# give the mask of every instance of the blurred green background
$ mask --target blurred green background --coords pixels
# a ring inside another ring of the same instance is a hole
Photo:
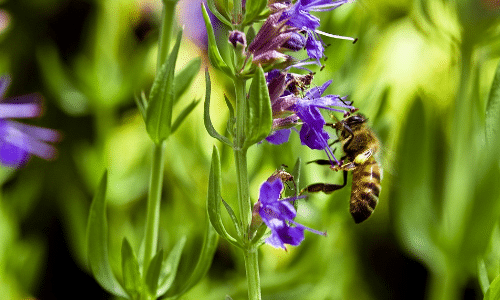
[[[307,233],[303,245],[283,251],[265,245],[261,247],[262,299],[481,299],[486,287],[478,282],[478,261],[489,282],[500,273],[499,187],[498,153],[485,148],[486,109],[500,52],[498,1],[476,0],[445,1],[441,0],[361,0],[321,14],[323,32],[360,38],[356,44],[325,37],[327,61],[324,69],[316,73],[314,84],[320,85],[330,78],[334,81],[326,93],[347,95],[367,118],[383,144],[380,162],[384,169],[380,202],[371,218],[356,226],[348,212],[350,186],[331,195],[312,195],[299,205],[298,222],[329,233],[326,238]],[[125,235],[137,250],[142,239],[152,146],[133,98],[149,91],[155,72],[156,52],[161,0],[0,0],[0,73],[10,74],[13,80],[8,97],[38,91],[45,97],[45,117],[27,122],[60,130],[65,138],[58,144],[59,156],[53,163],[34,158],[21,170],[0,169],[0,298],[5,299],[64,299],[78,295],[88,299],[110,299],[89,274],[85,250],[85,230],[90,202],[104,169],[108,169],[108,212],[111,263],[119,275],[121,241]],[[162,248],[171,249],[177,239],[187,234],[189,251],[196,251],[202,242],[208,174],[213,143],[221,149],[224,199],[235,208],[236,191],[232,151],[207,135],[203,125],[203,108],[200,104],[168,141],[160,232]],[[208,276],[182,299],[223,299],[226,294],[237,300],[247,298],[241,252],[221,240]],[[325,157],[323,152],[301,147],[298,135],[293,133],[289,143],[278,146],[263,143],[250,149],[248,163],[253,201],[257,201],[259,185],[283,164],[293,167],[298,156],[304,162]],[[183,0],[178,3],[178,24],[186,29],[178,63],[179,69],[193,57],[203,58],[203,68],[208,66],[198,1]],[[224,132],[228,115],[222,95],[232,93],[229,80],[212,69],[212,119],[219,132]],[[323,166],[303,165],[299,187],[315,182],[341,182],[342,177]],[[203,99],[205,88],[202,71],[181,102]],[[227,29],[219,25],[220,47],[226,46]]]

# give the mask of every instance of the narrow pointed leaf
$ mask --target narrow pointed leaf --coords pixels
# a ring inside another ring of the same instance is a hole
[[[190,61],[186,66],[175,75],[174,84],[175,91],[174,94],[174,104],[178,102],[181,97],[188,89],[191,84],[198,73],[200,69],[201,65],[201,58],[195,58]]]
[[[211,167],[209,177],[208,191],[207,204],[207,208],[210,221],[212,225],[215,229],[217,233],[230,242],[237,245],[236,239],[229,234],[226,230],[222,221],[221,214],[220,204],[221,204],[221,171],[219,154],[217,149],[214,145],[213,150]]]
[[[177,117],[173,123],[171,129],[171,134],[173,134],[178,128],[182,123],[184,120],[192,111],[200,101],[200,99],[196,99],[198,100],[195,100],[186,106]]]
[[[146,114],[146,128],[150,136],[155,143],[158,144],[170,135],[172,115],[172,109],[175,89],[174,84],[174,74],[175,66],[182,36],[182,31],[180,31],[173,49],[166,62],[158,73],[153,84],[150,94]]]
[[[498,275],[492,282],[490,286],[483,299],[484,300],[496,300],[500,299],[500,275]]]
[[[484,259],[478,259],[477,262],[477,267],[478,281],[482,291],[483,291],[483,294],[486,294],[488,289],[490,285],[490,280],[489,282],[488,274],[485,263]]]
[[[161,271],[160,278],[160,283],[158,287],[156,297],[159,297],[166,293],[170,288],[175,280],[179,264],[182,254],[182,252],[186,243],[186,238],[184,235],[177,243],[174,247],[170,252],[167,259],[164,264],[164,266]]]
[[[263,69],[259,66],[256,71],[255,75],[253,77],[249,92],[249,98],[246,102],[247,104],[246,117],[247,119],[245,131],[245,143],[244,147],[248,147],[260,141],[269,135],[272,127],[272,112],[268,89]]]
[[[234,113],[234,109],[231,103],[227,97],[228,96],[224,95],[224,98],[227,106],[229,110],[229,118],[227,124],[227,129],[229,133],[233,136],[235,135],[234,128],[236,121]]]
[[[210,77],[207,69],[205,73],[206,81],[206,91],[204,107],[204,124],[206,129],[210,136],[211,136],[226,144],[231,147],[233,146],[232,144],[227,137],[220,135],[215,129],[212,124],[209,111],[210,107],[210,102],[211,86]]]
[[[215,15],[219,21],[220,21],[230,27],[232,27],[232,25],[228,18],[228,16],[223,16],[218,10],[214,2],[214,0],[208,0],[207,3],[211,13]]]
[[[143,289],[142,280],[140,273],[140,267],[135,254],[127,238],[124,238],[122,244],[122,272],[124,288],[131,297],[133,299],[137,299]]]
[[[243,26],[247,25],[251,23],[263,12],[267,5],[267,0],[247,0],[245,5],[246,9],[245,17],[244,19]]]
[[[134,96],[134,100],[140,112],[143,119],[144,120],[146,120],[147,102],[146,98],[145,97],[144,92],[141,92],[141,96],[140,97]]]
[[[207,216],[205,221],[205,225],[206,231],[205,232],[203,244],[196,265],[187,280],[181,284],[181,286],[175,294],[176,297],[179,297],[184,294],[197,284],[207,273],[212,263],[215,252],[217,248],[219,235],[214,228],[210,223]]]
[[[159,278],[162,266],[163,260],[163,249],[161,249],[153,258],[150,263],[148,267],[145,279],[145,282],[149,292],[152,295],[156,295],[156,290],[157,292]]]
[[[267,226],[265,223],[262,223],[256,231],[254,237],[253,237],[251,242],[252,244],[257,246],[264,243],[264,239],[262,238],[266,232],[268,227]]]
[[[240,228],[239,224],[240,224],[238,219],[235,214],[233,209],[232,209],[228,203],[221,198],[221,200],[229,215],[232,221],[237,232],[238,236],[241,236]]]
[[[211,65],[215,68],[224,72],[227,76],[232,76],[233,72],[232,71],[223,59],[218,49],[215,38],[214,31],[204,4],[202,2],[202,10],[206,28],[208,40],[208,54]]]
[[[105,172],[102,178],[97,191],[91,204],[87,226],[87,249],[89,265],[93,275],[97,282],[107,291],[117,296],[128,298],[127,294],[114,275],[110,266],[108,256],[108,227],[106,215],[106,201],[105,197],[107,182],[107,172]]]

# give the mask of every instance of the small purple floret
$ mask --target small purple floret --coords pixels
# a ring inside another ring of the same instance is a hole
[[[271,234],[265,241],[273,247],[286,249],[285,244],[296,246],[300,244],[304,239],[304,229],[321,235],[326,235],[326,233],[317,231],[294,222],[296,215],[296,210],[290,201],[296,200],[296,198],[280,199],[281,192],[283,189],[283,184],[280,178],[276,178],[276,180],[269,182],[267,181],[262,184],[260,189],[259,206],[259,214],[263,221],[271,229]]]

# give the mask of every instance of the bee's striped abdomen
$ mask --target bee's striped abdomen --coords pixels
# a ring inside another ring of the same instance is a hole
[[[353,175],[350,204],[350,212],[356,223],[359,223],[367,219],[372,213],[378,202],[378,197],[380,193],[381,186],[380,184],[381,170],[376,160],[372,156],[363,164],[358,166],[353,172]]]

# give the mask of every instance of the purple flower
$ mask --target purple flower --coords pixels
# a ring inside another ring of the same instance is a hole
[[[312,77],[306,75],[286,74],[272,70],[267,76],[268,86],[273,114],[273,132],[265,139],[272,144],[281,144],[287,142],[291,131],[290,128],[302,123],[301,129],[299,133],[302,144],[307,146],[312,149],[321,149],[325,150],[333,166],[333,161],[338,164],[337,160],[333,154],[328,144],[329,134],[325,131],[324,126],[326,123],[319,109],[325,109],[340,112],[346,114],[354,109],[350,102],[337,95],[322,95],[332,81],[328,81],[320,87],[314,87],[308,90],[302,98],[299,94],[303,93],[305,86],[310,84]],[[339,107],[340,109],[332,107]]]
[[[286,9],[281,16],[279,21],[286,20],[286,24],[296,28],[307,33],[306,49],[309,57],[317,61],[323,57],[324,51],[323,43],[318,33],[324,34],[328,36],[346,39],[355,40],[355,39],[330,35],[316,30],[320,25],[320,19],[317,17],[310,14],[310,11],[330,11],[344,4],[353,1],[351,0],[339,0],[335,1],[329,0],[298,0],[297,2]]]
[[[28,125],[11,120],[13,118],[32,118],[40,116],[42,112],[40,100],[40,96],[36,94],[31,94],[4,99],[4,95],[10,83],[10,79],[7,75],[0,77],[0,163],[10,167],[19,167],[25,164],[29,159],[32,154],[48,160],[54,158],[57,152],[55,147],[45,142],[57,142],[60,137],[59,133],[55,130]]]
[[[296,246],[300,244],[304,238],[304,229],[320,235],[326,235],[326,232],[320,232],[304,226],[304,225],[294,222],[296,215],[296,210],[290,201],[295,200],[297,198],[280,199],[280,196],[283,189],[283,184],[280,178],[275,178],[275,180],[270,182],[268,180],[261,185],[259,200],[257,204],[259,209],[259,214],[264,223],[271,229],[271,234],[265,241],[273,247],[286,249],[285,244]]]

